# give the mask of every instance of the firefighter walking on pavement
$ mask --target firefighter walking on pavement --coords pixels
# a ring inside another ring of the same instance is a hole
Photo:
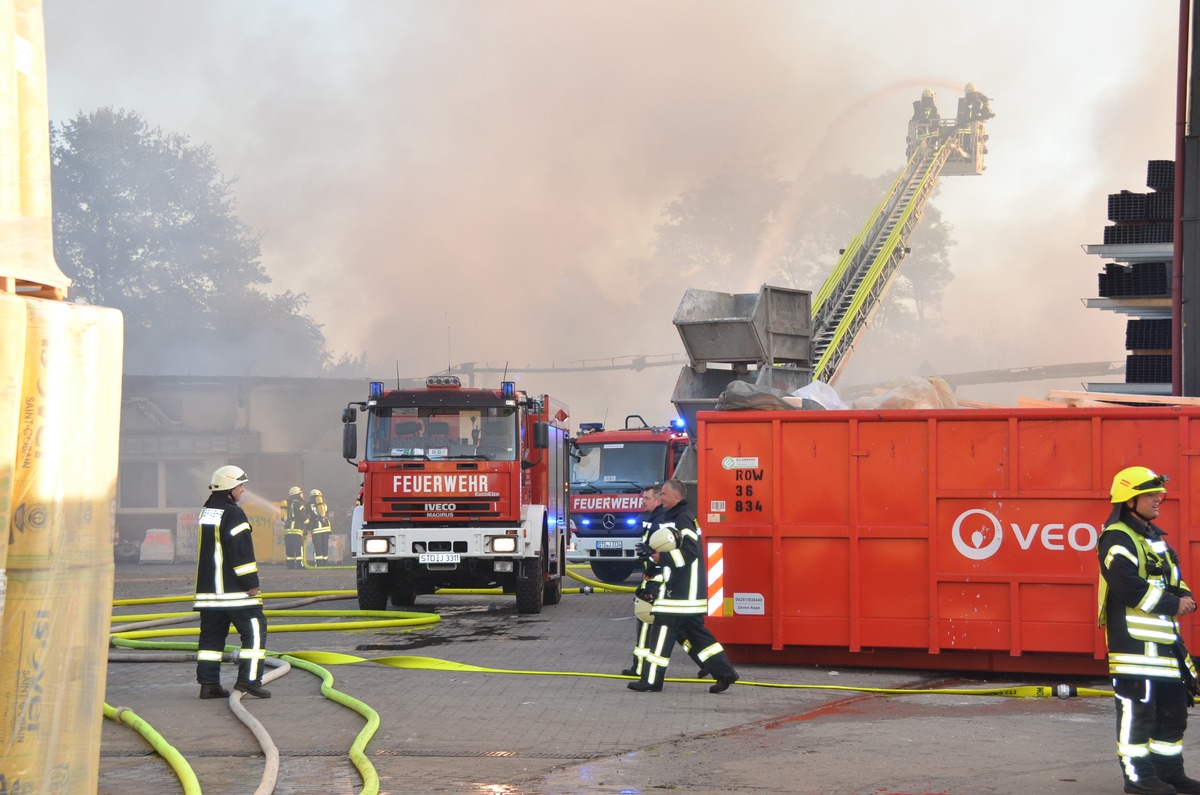
[[[304,551],[305,535],[311,524],[311,518],[302,488],[298,486],[294,486],[289,489],[288,499],[281,503],[284,534],[286,564],[288,569],[302,569],[304,565]]]
[[[704,625],[707,612],[707,574],[703,564],[701,530],[686,501],[686,488],[680,480],[672,479],[662,485],[662,495],[665,511],[649,543],[655,550],[652,557],[661,567],[663,581],[651,608],[653,619],[646,648],[641,650],[641,669],[639,681],[628,683],[629,689],[639,692],[660,692],[677,635],[690,645],[689,651],[718,681],[708,689],[713,693],[725,692],[739,678],[722,647]]]
[[[331,529],[327,506],[320,490],[313,488],[309,494],[308,511],[311,524],[311,535],[313,546],[315,566],[328,566],[329,552],[329,544]]]
[[[196,667],[201,699],[223,698],[231,695],[220,683],[220,667],[231,623],[240,633],[239,671],[235,689],[260,698],[269,698],[271,693],[262,687],[263,665],[267,630],[250,522],[238,503],[245,490],[248,479],[244,471],[235,466],[222,466],[214,472],[209,485],[210,495],[200,513],[196,577],[193,608],[201,614]]]
[[[1166,495],[1168,478],[1139,465],[1118,471],[1110,491],[1112,510],[1097,543],[1101,577],[1099,583],[1099,624],[1104,625],[1116,707],[1117,753],[1124,781],[1124,792],[1145,795],[1171,795],[1175,793],[1200,793],[1200,782],[1185,774],[1182,754],[1189,707],[1198,691],[1196,668],[1182,641],[1178,618],[1195,612],[1198,605],[1180,575],[1178,554],[1166,543],[1164,530],[1154,524]]]

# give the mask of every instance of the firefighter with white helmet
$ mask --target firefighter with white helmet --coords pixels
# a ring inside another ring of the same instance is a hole
[[[288,498],[280,503],[283,523],[286,563],[288,569],[302,569],[304,565],[304,545],[305,535],[311,523],[311,517],[304,493],[300,486],[294,486],[289,489]]]
[[[237,466],[222,466],[213,473],[209,486],[210,494],[200,513],[194,607],[200,614],[200,631],[197,655],[197,681],[201,684],[200,699],[227,697],[230,693],[220,683],[220,665],[231,623],[241,636],[238,674],[235,689],[260,698],[270,697],[270,692],[261,686],[267,626],[263,612],[259,578],[253,545],[251,526],[244,511],[238,504],[245,491],[248,476]]]
[[[700,527],[688,507],[685,485],[673,478],[662,485],[662,495],[665,512],[647,542],[653,551],[652,557],[662,570],[662,583],[651,609],[654,620],[645,648],[635,651],[642,658],[639,680],[628,684],[629,689],[639,692],[661,692],[671,653],[677,638],[685,640],[689,653],[718,681],[708,689],[713,693],[723,692],[738,680],[738,675],[721,646],[704,625],[704,618],[707,613],[707,572],[704,568]]]
[[[331,529],[328,513],[328,508],[321,491],[314,488],[309,493],[308,509],[311,525],[311,535],[313,546],[315,566],[324,566],[328,564],[328,554]]]
[[[1168,479],[1143,466],[1131,466],[1115,474],[1110,491],[1111,512],[1097,543],[1100,568],[1099,595],[1099,624],[1104,625],[1117,714],[1117,752],[1127,794],[1166,795],[1173,793],[1200,793],[1200,782],[1185,774],[1182,755],[1188,708],[1198,693],[1196,668],[1181,639],[1178,617],[1195,612],[1197,604],[1180,573],[1178,556],[1165,540],[1165,532],[1155,524],[1166,496]]]

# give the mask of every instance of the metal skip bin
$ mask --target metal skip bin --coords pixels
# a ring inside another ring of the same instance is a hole
[[[687,288],[673,321],[681,337],[690,362],[697,371],[703,372],[709,363],[744,364],[789,364],[806,367],[810,364],[811,334],[810,292],[763,285],[758,293],[734,294]]]
[[[1200,501],[1192,498],[1199,485],[1200,409],[1189,407],[1140,408],[980,409],[887,411],[699,412],[698,512],[710,565],[709,626],[736,659],[758,662],[1100,675],[1107,671],[1104,633],[1097,625],[1097,539],[1109,511],[1109,490],[1114,473],[1129,465],[1145,465],[1172,478],[1159,520],[1181,557],[1185,581],[1200,583]],[[1189,648],[1200,649],[1198,622],[1183,623]]]

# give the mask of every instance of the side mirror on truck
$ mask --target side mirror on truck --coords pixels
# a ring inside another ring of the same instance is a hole
[[[352,463],[356,464],[357,454],[357,427],[355,421],[356,409],[348,407],[343,410],[342,420],[343,424],[342,453],[344,458]]]
[[[548,449],[549,445],[549,423],[543,421],[539,421],[534,423],[533,446],[536,449]]]

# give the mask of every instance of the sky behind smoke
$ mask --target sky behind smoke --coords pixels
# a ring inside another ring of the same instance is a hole
[[[514,0],[496,3],[284,0],[186,2],[45,0],[50,116],[56,123],[105,105],[137,111],[150,123],[210,145],[225,175],[237,178],[236,192],[245,222],[263,234],[263,260],[276,288],[306,292],[334,352],[366,353],[380,374],[425,375],[462,361],[540,367],[637,354],[684,354],[671,320],[681,295],[646,296],[636,262],[648,259],[664,205],[740,158],[770,154],[789,180],[843,167],[870,177],[900,170],[911,103],[925,87],[935,87],[943,115],[952,115],[963,84],[971,80],[994,100],[986,175],[945,178],[935,202],[954,231],[953,271],[935,335],[909,357],[872,357],[869,329],[840,383],[853,384],[909,375],[922,365],[946,372],[1124,359],[1124,317],[1082,307],[1094,295],[1102,260],[1082,254],[1081,245],[1101,242],[1109,192],[1144,191],[1147,160],[1172,159],[1178,4],[1167,0],[1020,0],[953,8],[942,2],[707,2]],[[638,413],[653,421],[667,420],[677,367],[568,377],[528,374],[521,385],[562,396],[580,421]],[[963,388],[963,396],[1006,402],[1080,384],[1074,379],[1058,383]],[[700,288],[749,293],[770,277],[771,263],[759,261]]]

